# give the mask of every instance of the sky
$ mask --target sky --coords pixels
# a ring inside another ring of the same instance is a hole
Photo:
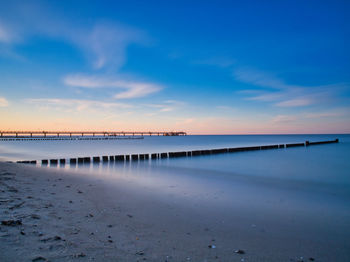
[[[185,131],[191,134],[241,134],[350,133],[350,1],[295,0],[277,1],[233,1],[170,1],[77,1],[34,1],[0,0],[0,130],[61,130],[140,131]]]

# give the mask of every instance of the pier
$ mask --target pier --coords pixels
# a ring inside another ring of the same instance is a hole
[[[170,132],[166,131],[153,132],[151,131],[0,131],[0,138],[52,138],[57,137],[55,138],[64,137],[82,137],[86,136],[95,137],[115,137],[136,136],[184,136],[188,134],[183,131]]]
[[[221,148],[202,150],[185,151],[173,152],[151,153],[134,154],[120,155],[84,157],[79,157],[67,159],[63,158],[59,159],[44,159],[40,161],[33,160],[29,161],[17,161],[17,163],[36,164],[41,162],[42,165],[48,165],[48,163],[54,166],[58,164],[64,165],[69,162],[70,165],[83,164],[97,163],[104,162],[116,162],[139,161],[143,161],[172,158],[201,156],[232,153],[252,151],[267,150],[278,149],[276,150],[286,149],[294,147],[309,147],[309,146],[326,144],[335,143],[339,143],[339,138],[334,140],[326,141],[318,141],[314,142],[306,141],[302,143],[277,144],[273,145],[251,146],[247,147]]]

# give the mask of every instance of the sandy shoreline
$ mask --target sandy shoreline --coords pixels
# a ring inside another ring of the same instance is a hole
[[[40,261],[224,261],[346,261],[350,257],[346,240],[349,231],[341,233],[348,224],[325,228],[326,222],[321,220],[300,225],[299,218],[284,214],[256,213],[244,209],[244,202],[241,208],[234,207],[230,210],[212,207],[210,209],[199,202],[193,204],[182,204],[174,198],[155,197],[149,190],[139,187],[132,190],[126,182],[110,183],[98,177],[84,176],[56,170],[51,170],[9,163],[0,163],[0,185],[1,195],[0,199],[1,221],[20,221],[21,225],[0,225],[0,261]],[[234,253],[238,250],[243,250],[244,254]]]

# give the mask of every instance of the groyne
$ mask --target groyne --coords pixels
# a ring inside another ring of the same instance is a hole
[[[190,157],[221,154],[230,153],[250,151],[266,150],[277,149],[282,149],[294,147],[309,147],[309,146],[326,144],[335,143],[339,143],[339,138],[334,140],[324,141],[318,141],[314,142],[306,141],[303,143],[275,144],[273,145],[251,146],[246,147],[224,148],[220,148],[205,150],[199,150],[185,151],[173,152],[151,153],[134,154],[102,156],[95,156],[89,157],[89,156],[73,158],[47,159],[39,160],[21,161],[17,161],[17,163],[50,165],[54,166],[59,164],[64,166],[67,162],[72,165],[93,163],[108,162],[140,161],[145,161],[151,159],[151,160],[169,158]]]

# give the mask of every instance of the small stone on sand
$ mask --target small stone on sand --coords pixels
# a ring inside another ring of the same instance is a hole
[[[39,256],[37,257],[33,259],[32,258],[32,262],[44,261],[48,261],[45,257]]]
[[[15,226],[22,225],[22,221],[20,220],[5,220],[1,221],[1,224],[5,226]]]

